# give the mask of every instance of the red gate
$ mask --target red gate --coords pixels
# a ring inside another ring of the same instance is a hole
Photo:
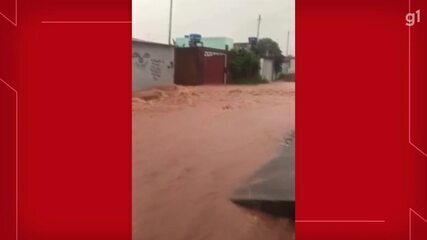
[[[206,54],[206,52],[205,51],[204,62],[204,72],[203,76],[204,78],[204,84],[224,84],[225,72],[225,55],[214,55]]]

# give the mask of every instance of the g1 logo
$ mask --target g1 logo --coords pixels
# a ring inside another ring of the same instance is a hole
[[[414,13],[408,13],[406,16],[406,25],[410,27],[414,26],[416,22],[417,23],[420,23],[421,21],[421,10],[418,10]]]

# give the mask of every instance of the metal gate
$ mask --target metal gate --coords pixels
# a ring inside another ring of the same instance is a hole
[[[204,57],[204,84],[224,84],[225,82],[225,55],[223,55],[209,54],[209,52],[205,52]]]

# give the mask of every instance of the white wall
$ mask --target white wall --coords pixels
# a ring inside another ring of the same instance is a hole
[[[291,59],[290,63],[290,67],[289,68],[288,73],[295,73],[295,59]]]
[[[282,73],[287,74],[291,74],[295,73],[295,58],[291,59],[289,60],[291,61],[283,63],[282,66]]]
[[[272,61],[274,60],[261,58],[260,61],[260,74],[263,79],[270,81],[270,82],[274,80],[274,62]]]
[[[165,45],[137,41],[133,40],[132,45],[132,91],[134,92],[158,86],[170,85],[174,84],[174,47]]]

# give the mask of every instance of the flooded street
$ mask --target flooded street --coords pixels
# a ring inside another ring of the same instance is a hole
[[[284,136],[294,128],[295,110],[295,83],[277,82],[277,83],[249,86],[239,86],[235,85],[219,86],[171,87],[146,91],[139,94],[133,101],[133,240],[256,240],[293,240],[294,226],[289,220],[276,219],[241,208],[229,201],[230,195],[240,184],[260,167],[276,156]]]

